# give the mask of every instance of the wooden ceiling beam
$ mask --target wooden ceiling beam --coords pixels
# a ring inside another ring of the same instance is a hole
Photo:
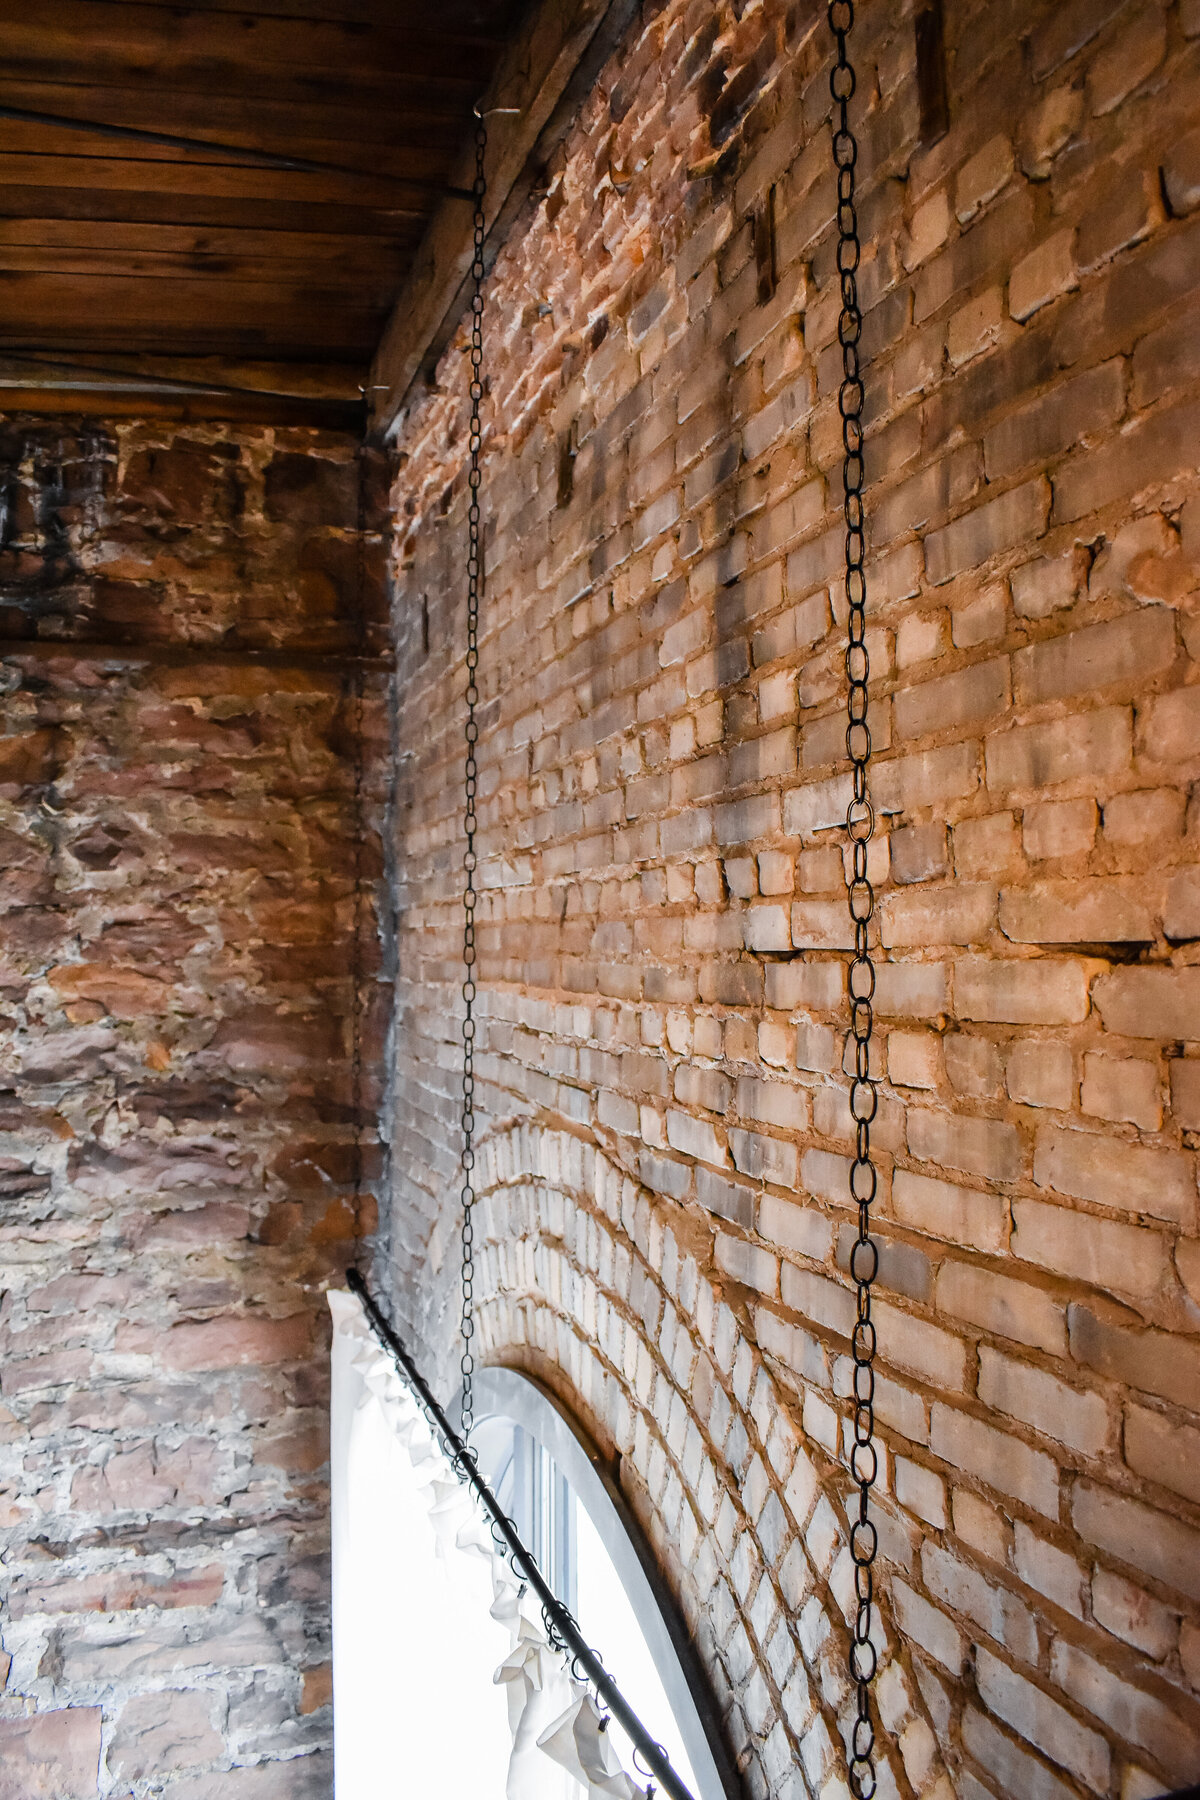
[[[483,58],[490,64],[499,48],[494,39],[455,38],[438,24],[424,25],[362,27],[340,22],[141,6],[123,0],[56,0],[54,7],[23,6],[20,0],[0,0],[7,75],[35,79],[61,79],[64,70],[76,66],[81,80],[100,86],[113,73],[123,85],[132,79],[221,89],[227,76],[240,81],[297,82],[319,95],[361,76],[376,82],[404,75],[460,93]]]
[[[482,101],[488,120],[486,223],[492,254],[529,194],[535,171],[544,165],[636,10],[636,0],[542,0],[506,49]],[[379,346],[371,374],[372,434],[382,438],[394,431],[421,367],[448,339],[465,304],[465,284],[473,256],[473,216],[468,202],[446,199],[437,208]],[[473,131],[452,175],[453,186],[469,186],[474,176]]]
[[[0,353],[0,415],[30,412],[48,416],[139,417],[181,420],[223,420],[362,432],[366,409],[359,389],[366,375],[361,366],[244,362],[220,358],[134,358],[97,354],[84,358]]]
[[[363,404],[290,397],[169,394],[118,384],[67,385],[55,386],[10,384],[0,379],[0,415],[29,414],[39,417],[78,417],[157,419],[185,422],[222,421],[349,432],[360,436],[366,415]]]
[[[399,216],[423,217],[432,194],[441,195],[443,184],[402,177],[382,177],[370,174],[301,172],[222,161],[15,153],[0,149],[0,188],[82,188],[139,193],[181,193],[195,197],[237,198],[286,203],[371,205]]]
[[[389,208],[308,201],[194,195],[186,192],[164,193],[93,189],[84,184],[72,188],[0,184],[0,218],[151,223],[217,229],[272,230],[408,240],[419,233],[423,214]]]
[[[191,388],[208,393],[249,391],[257,396],[300,398],[359,405],[365,373],[359,366],[338,362],[304,361],[185,355],[135,355],[97,351],[83,355],[0,352],[0,376],[35,382],[56,375],[113,377],[114,382]]]
[[[116,125],[162,129],[201,138],[219,138],[262,150],[295,151],[318,161],[332,162],[377,157],[380,151],[419,151],[442,162],[461,142],[461,110],[439,105],[436,93],[424,99],[416,83],[399,83],[388,107],[367,108],[346,104],[334,95],[323,101],[285,101],[264,93],[251,106],[241,97],[168,88],[97,86],[75,81],[22,81],[11,78],[0,63],[0,103],[46,113],[100,119]]]
[[[252,18],[298,18],[326,24],[344,24],[369,28],[412,29],[428,24],[428,0],[189,0],[191,9],[202,13],[231,14]],[[497,25],[497,8],[493,0],[441,0],[437,13],[450,35],[499,46],[507,33]],[[128,0],[128,3],[177,13],[179,0]]]

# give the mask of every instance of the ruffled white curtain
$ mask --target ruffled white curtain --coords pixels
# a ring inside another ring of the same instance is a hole
[[[494,1546],[487,1518],[472,1492],[459,1481],[389,1355],[376,1340],[356,1295],[333,1291],[328,1296],[334,1324],[332,1359],[332,1486],[335,1779],[337,1800],[414,1800],[417,1795],[442,1794],[480,1800],[566,1800],[572,1779],[590,1800],[637,1800],[643,1791],[623,1770],[589,1692],[572,1678],[567,1660],[548,1643],[538,1607]]]

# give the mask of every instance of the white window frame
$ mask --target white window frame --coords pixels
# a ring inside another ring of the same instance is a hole
[[[613,1474],[554,1395],[524,1371],[500,1367],[477,1369],[474,1380],[475,1415],[481,1426],[489,1419],[514,1423],[545,1449],[589,1516],[611,1560],[645,1636],[695,1776],[698,1800],[741,1800],[743,1790],[724,1737],[701,1665],[651,1550]],[[559,1594],[569,1605],[574,1596]]]

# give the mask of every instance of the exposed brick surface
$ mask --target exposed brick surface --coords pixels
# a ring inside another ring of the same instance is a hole
[[[359,543],[359,462],[353,443],[303,432],[12,422],[0,431],[8,512],[2,569],[4,711],[0,920],[4,1023],[0,1063],[0,1512],[7,1682],[0,1697],[0,1792],[14,1800],[102,1795],[329,1795],[330,1708],[301,1699],[307,1668],[328,1662],[326,1327],[321,1292],[369,1225],[373,1169],[357,1181],[356,1106],[372,1107],[380,1022],[353,1005],[355,965],[375,976],[369,883],[378,871],[378,836],[368,834],[359,905],[355,772],[360,727],[350,651],[379,648],[379,538]],[[363,696],[362,737],[378,741],[380,676]],[[356,1010],[363,1082],[355,1092]]]
[[[1195,124],[1200,88],[1195,7],[1020,0],[946,8],[951,129],[922,148],[910,9],[867,3],[855,23],[862,133],[870,620],[879,909],[880,1416],[892,1776],[901,1791],[991,1794],[1145,1796],[1196,1777],[1198,1504],[1167,1438],[1191,1446],[1200,1384],[1196,1193],[1200,969],[1197,965],[1198,587]],[[487,1353],[534,1369],[568,1399],[611,1453],[693,1627],[750,1794],[820,1793],[837,1760],[848,1573],[844,1545],[853,1296],[848,1279],[843,690],[837,325],[825,27],[814,10],[670,1],[639,18],[499,255],[488,293],[480,1063],[492,1161],[482,1315]],[[398,990],[389,1252],[395,1300],[434,1368],[448,1368],[454,1317],[456,999],[465,386],[461,335],[401,425],[396,507]],[[758,306],[748,211],[775,185],[780,286]],[[558,442],[575,429],[574,495],[558,503]],[[1182,1624],[1157,1636],[1119,1582]],[[644,70],[634,106],[609,105],[623,67]],[[771,1488],[788,1525],[781,1537],[751,1505]],[[787,1650],[756,1631],[780,1606]]]

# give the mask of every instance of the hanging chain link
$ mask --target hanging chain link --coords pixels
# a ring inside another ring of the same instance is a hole
[[[464,794],[463,984],[462,1145],[461,1373],[462,1381],[461,1433],[469,1441],[474,1419],[473,1398],[475,1312],[474,1287],[475,1048],[477,855],[476,850],[478,779],[478,636],[482,573],[480,487],[481,473],[482,342],[487,134],[484,118],[476,107],[474,202],[474,250],[471,268],[470,413],[469,429],[466,696]]]
[[[874,1361],[876,1334],[871,1314],[872,1286],[878,1267],[878,1251],[870,1235],[870,1209],[878,1187],[870,1137],[878,1096],[871,1066],[875,972],[869,941],[876,900],[867,865],[875,818],[868,787],[871,736],[868,721],[869,658],[866,641],[866,611],[863,428],[864,391],[859,356],[862,326],[857,277],[861,252],[855,194],[858,146],[849,122],[849,106],[856,89],[855,71],[848,55],[848,39],[854,20],[853,0],[832,0],[827,15],[837,46],[830,82],[835,111],[832,145],[837,175],[838,270],[842,300],[837,331],[844,365],[838,405],[842,421],[847,637],[845,664],[848,685],[846,747],[852,770],[852,792],[846,815],[853,866],[848,886],[855,946],[849,967],[850,1022],[855,1054],[849,1104],[856,1131],[856,1149],[850,1172],[850,1195],[858,1211],[858,1235],[850,1261],[858,1301],[853,1343],[854,1438],[850,1466],[858,1491],[857,1515],[850,1530],[857,1606],[849,1669],[857,1700],[849,1754],[850,1787],[857,1800],[870,1800],[876,1789],[875,1742],[870,1693],[877,1657],[871,1638],[878,1531],[869,1516],[870,1493],[879,1471],[874,1436]]]

